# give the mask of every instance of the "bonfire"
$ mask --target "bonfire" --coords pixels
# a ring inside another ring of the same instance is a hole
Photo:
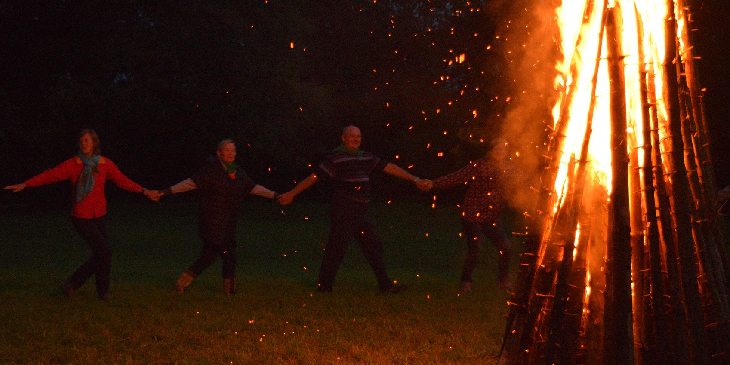
[[[555,89],[560,92],[552,109],[553,121],[536,206],[528,211],[528,228],[516,288],[508,303],[509,311],[500,363],[619,364],[730,363],[730,307],[728,297],[728,258],[723,230],[716,214],[717,199],[710,152],[710,137],[704,112],[693,49],[691,7],[683,0],[565,0],[554,11],[561,57],[556,67]]]

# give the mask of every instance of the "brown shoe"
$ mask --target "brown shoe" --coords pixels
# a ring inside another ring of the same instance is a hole
[[[513,286],[511,280],[510,280],[507,278],[506,278],[499,281],[499,285],[500,289],[504,290],[509,293],[513,292]]]
[[[406,290],[408,286],[404,285],[398,284],[394,284],[384,289],[380,289],[381,294],[397,294],[402,292]]]
[[[65,297],[69,299],[74,297],[76,289],[69,282],[65,282],[62,287],[62,291]]]
[[[472,282],[464,281],[465,282],[461,282],[461,288],[459,294],[462,295],[466,295],[471,293],[472,291]]]
[[[177,280],[175,285],[176,289],[179,293],[183,293],[188,286],[192,283],[195,278],[195,276],[192,272],[185,270],[180,276]]]
[[[226,278],[228,279],[224,279],[224,292],[227,294],[231,295],[235,293],[235,279],[233,278]]]

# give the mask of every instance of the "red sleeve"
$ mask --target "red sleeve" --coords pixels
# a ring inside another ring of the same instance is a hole
[[[464,184],[468,181],[472,179],[476,174],[478,165],[475,163],[471,163],[461,169],[449,174],[436,179],[433,182],[433,187],[439,189],[449,188],[460,184]]]
[[[73,171],[74,158],[71,158],[54,167],[43,172],[25,181],[24,184],[29,187],[34,187],[71,179]]]
[[[107,178],[112,181],[115,185],[124,190],[137,193],[142,192],[143,188],[138,184],[130,179],[120,171],[116,164],[109,159],[105,158],[108,166]]]

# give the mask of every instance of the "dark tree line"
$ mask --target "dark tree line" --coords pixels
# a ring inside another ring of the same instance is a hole
[[[149,184],[168,184],[192,172],[222,138],[230,137],[239,142],[240,159],[257,179],[288,182],[305,174],[321,155],[336,146],[341,127],[353,123],[364,129],[364,147],[420,174],[435,175],[482,153],[499,128],[491,116],[500,106],[498,83],[501,76],[493,19],[481,1],[274,1],[32,1],[0,3],[3,32],[3,82],[0,88],[0,116],[4,121],[0,136],[0,161],[8,184],[51,166],[73,153],[76,134],[81,128],[95,128],[102,137],[104,153],[113,158],[129,174]]]
[[[110,1],[0,1],[0,73],[0,164],[4,183],[18,182],[74,153],[74,141],[80,128],[95,128],[102,137],[104,153],[114,159],[128,174],[153,187],[172,183],[194,171],[223,137],[238,140],[240,160],[257,180],[281,189],[305,175],[320,156],[336,146],[341,126],[354,123],[364,130],[364,147],[422,176],[437,176],[484,153],[499,130],[512,98],[508,63],[518,57],[519,46],[507,42],[511,8],[526,8],[530,1],[404,0],[354,0],[160,1],[120,0]]]

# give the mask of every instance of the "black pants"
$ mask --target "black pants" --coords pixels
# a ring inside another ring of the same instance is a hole
[[[99,297],[104,297],[108,293],[110,282],[111,260],[111,252],[108,241],[108,237],[105,217],[89,219],[84,219],[72,217],[72,221],[75,228],[80,235],[90,246],[92,253],[91,257],[75,270],[75,271],[67,280],[67,284],[76,289],[80,288],[90,276],[95,275],[96,290]]]
[[[392,283],[386,272],[383,256],[383,244],[377,235],[374,225],[367,217],[367,204],[351,202],[336,202],[332,204],[330,213],[331,223],[329,236],[319,274],[318,284],[321,291],[331,291],[337,271],[343,260],[350,242],[356,238],[367,261],[373,270],[377,279],[380,290],[386,290],[391,287]]]
[[[495,246],[498,250],[498,279],[500,283],[508,278],[509,272],[509,265],[511,254],[510,241],[500,222],[493,225],[492,223],[479,223],[462,220],[463,227],[468,249],[465,259],[461,279],[462,282],[472,282],[472,274],[476,266],[481,249],[480,233],[484,234]]]
[[[218,256],[220,256],[222,260],[222,277],[225,279],[231,279],[235,278],[236,262],[235,241],[232,240],[228,242],[212,242],[206,239],[199,257],[187,270],[197,276],[214,263]]]

